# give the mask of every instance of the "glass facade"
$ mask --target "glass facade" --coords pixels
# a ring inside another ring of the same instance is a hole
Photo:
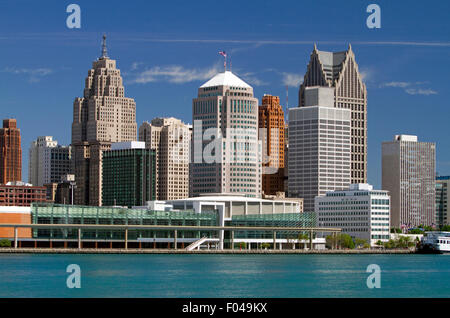
[[[241,226],[264,227],[316,227],[316,218],[315,213],[310,213],[306,212],[304,213],[290,213],[268,214],[242,215],[233,215],[232,220],[224,223],[228,226]],[[234,238],[255,238],[266,239],[273,238],[273,231],[234,231]],[[299,232],[285,231],[277,231],[277,238],[281,238],[285,239],[290,238],[298,238]],[[229,232],[225,232],[226,238],[229,238]]]
[[[218,216],[216,212],[212,212],[196,213],[192,211],[178,212],[155,211],[144,209],[135,209],[103,207],[50,204],[46,203],[32,204],[32,224],[78,224],[129,225],[164,225],[197,226],[216,226],[218,223]],[[33,238],[78,239],[77,229],[33,229]],[[124,240],[124,230],[82,230],[82,239],[109,240]],[[136,240],[139,238],[168,238],[173,237],[174,231],[150,230],[128,230],[128,240]],[[200,238],[204,236],[213,237],[217,237],[217,232],[211,231],[179,231],[178,238]]]

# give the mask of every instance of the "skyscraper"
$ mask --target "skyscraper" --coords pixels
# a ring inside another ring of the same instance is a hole
[[[299,94],[299,107],[305,107],[305,88],[315,86],[331,87],[334,91],[334,107],[347,109],[351,110],[351,184],[367,183],[367,91],[350,44],[347,51],[339,52],[333,52],[319,51],[315,44],[314,46],[303,82],[300,87]]]
[[[21,172],[22,168],[22,159],[21,140],[20,129],[17,128],[17,123],[16,119],[3,119],[3,128],[0,129],[0,184],[5,184],[9,182],[21,181],[22,176]]]
[[[205,193],[237,193],[252,197],[261,197],[261,146],[258,140],[258,101],[253,95],[253,88],[235,75],[230,70],[218,74],[201,86],[198,90],[198,97],[193,100],[193,136],[190,186],[191,194],[195,196]]]
[[[259,138],[262,143],[262,193],[269,195],[274,195],[278,192],[284,192],[284,178],[285,156],[285,128],[284,113],[278,96],[264,95],[262,99],[262,104],[259,108]]]
[[[41,136],[32,142],[29,151],[29,182],[35,186],[42,186],[45,184],[61,182],[61,178],[65,175],[69,174],[71,169],[71,148],[68,146],[62,146],[57,144],[59,143],[50,136]]]
[[[324,87],[307,87],[305,91],[305,106],[292,108],[289,111],[289,154],[288,158],[289,174],[289,197],[304,198],[304,212],[314,212],[314,200],[316,196],[323,196],[329,191],[342,190],[350,187],[350,154],[350,140],[351,114],[350,110],[333,107],[333,89]]]
[[[157,182],[156,189],[156,196],[158,200],[172,200],[186,198],[189,196],[189,168],[190,148],[191,134],[190,125],[185,124],[180,120],[172,117],[170,118],[154,118],[151,123],[145,122],[139,127],[139,140],[146,143],[146,148],[153,149],[156,153],[156,178]]]
[[[117,205],[130,207],[135,206],[144,206],[147,201],[152,201],[156,199],[155,184],[156,184],[155,175],[156,170],[155,159],[155,151],[150,149],[146,149],[144,142],[135,142],[127,142],[113,143],[111,149],[103,152],[102,179],[102,205],[107,206]]]
[[[450,224],[449,219],[450,219],[449,208],[448,204],[450,195],[450,176],[437,176],[436,179],[436,224],[442,227],[442,226]]]
[[[110,149],[112,142],[131,141],[137,140],[136,106],[134,99],[125,97],[123,82],[120,72],[116,67],[116,61],[109,58],[107,54],[106,43],[106,37],[103,36],[102,55],[94,62],[92,67],[88,72],[88,76],[85,81],[84,93],[82,98],[76,98],[74,102],[74,112],[72,128],[72,142],[76,183],[75,200],[76,204],[93,205],[101,205],[102,199],[102,182],[101,178],[102,166],[102,151]]]
[[[435,205],[436,201],[435,192],[435,144],[428,142],[418,142],[417,136],[403,135],[396,135],[392,142],[382,142],[382,189],[390,191],[391,199],[391,226],[396,227],[406,226],[411,227],[421,225],[430,225],[435,224]]]

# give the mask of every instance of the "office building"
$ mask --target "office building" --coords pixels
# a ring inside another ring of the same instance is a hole
[[[75,99],[74,104],[72,131],[72,148],[74,160],[74,170],[77,186],[75,192],[75,202],[84,205],[102,205],[102,181],[101,177],[102,169],[102,152],[110,149],[111,143],[137,140],[136,107],[134,99],[126,97],[120,70],[116,68],[116,61],[108,57],[106,47],[106,36],[103,37],[102,53],[99,59],[94,61],[86,79],[83,97]]]
[[[113,143],[111,149],[103,152],[103,172],[102,177],[103,205],[108,206],[129,206],[143,205],[148,201],[156,200],[155,185],[156,163],[155,152],[150,149],[146,149],[144,142],[133,141],[127,142]]]
[[[156,155],[156,196],[158,200],[168,200],[185,198],[189,196],[189,164],[190,154],[191,126],[183,123],[180,119],[172,118],[156,118],[150,122],[144,122],[139,128],[139,141],[145,142],[146,148],[154,150]]]
[[[419,142],[417,136],[405,135],[396,135],[392,142],[382,142],[382,189],[390,191],[391,201],[391,226],[396,227],[405,227],[409,228],[421,225],[426,225],[431,226],[435,224],[435,220],[436,210],[435,205],[436,201],[435,188],[435,144],[430,142]]]
[[[43,186],[50,183],[58,183],[61,179],[61,177],[69,173],[71,169],[71,150],[70,146],[62,146],[57,144],[59,143],[50,136],[41,136],[32,142],[29,151],[29,183],[30,183],[36,186]]]
[[[333,227],[342,228],[342,232],[348,234],[353,238],[358,238],[366,240],[371,246],[375,246],[378,241],[385,242],[390,239],[390,197],[388,191],[380,190],[373,190],[373,186],[366,184],[352,184],[348,189],[344,190],[327,192],[325,196],[319,196],[315,198],[315,210],[318,227]]]
[[[437,176],[436,179],[436,224],[440,227],[450,224],[449,219],[448,207],[449,199],[450,191],[449,193],[450,181],[450,176]]]
[[[274,195],[278,192],[284,192],[285,158],[285,128],[284,113],[278,96],[264,95],[262,99],[262,104],[259,108],[259,138],[262,143],[262,193],[269,195]]]
[[[333,89],[322,87],[306,87],[305,92],[305,107],[289,108],[289,154],[288,159],[289,177],[288,181],[289,187],[289,197],[304,198],[304,211],[309,212],[314,211],[314,200],[316,196],[324,196],[326,192],[345,189],[349,187],[351,178],[351,110],[333,107]]]
[[[21,181],[22,175],[22,161],[21,138],[20,129],[18,128],[16,119],[3,119],[3,128],[0,129],[0,184],[5,184],[9,182]]]
[[[314,46],[303,82],[300,87],[299,94],[299,106],[304,108],[306,99],[305,96],[305,91],[307,87],[319,86],[332,88],[334,93],[334,107],[338,108],[349,109],[351,113],[351,183],[367,183],[367,90],[355,59],[355,56],[350,44],[346,51],[336,52],[319,51],[315,44]]]
[[[258,140],[258,101],[253,95],[253,88],[229,71],[218,74],[201,86],[198,90],[198,97],[193,100],[192,108],[193,116],[192,162],[191,167],[190,188],[193,196],[208,193],[234,193],[243,194],[250,197],[261,197],[261,144]]]
[[[0,206],[16,206],[20,207],[29,206],[34,202],[46,202],[46,187],[37,187],[30,184],[19,181],[15,182],[9,182],[6,184],[0,184]]]

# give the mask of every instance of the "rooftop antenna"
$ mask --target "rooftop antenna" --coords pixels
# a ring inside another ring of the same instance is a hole
[[[104,33],[103,37],[102,46],[102,53],[101,58],[108,58],[107,52],[106,41],[106,36]]]

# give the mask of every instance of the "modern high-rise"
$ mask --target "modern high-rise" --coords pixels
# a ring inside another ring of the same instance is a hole
[[[392,199],[391,210],[391,226],[396,227],[412,227],[420,225],[426,225],[430,226],[436,223],[435,215],[436,213],[435,206],[436,201],[435,192],[435,143],[427,142],[419,142],[417,136],[407,135],[396,135],[393,141],[382,143],[382,189],[389,191]]]
[[[347,233],[353,238],[365,239],[371,246],[375,246],[378,241],[387,242],[390,238],[390,197],[388,191],[382,190],[374,190],[372,186],[368,184],[352,184],[349,188],[344,190],[327,192],[325,196],[316,197],[315,202],[315,209],[317,224],[320,227],[334,227],[341,228],[343,233]]]
[[[262,143],[262,192],[267,195],[274,195],[278,192],[284,192],[285,142],[285,128],[284,113],[278,96],[264,95],[262,99],[262,104],[259,108],[259,138]]]
[[[155,157],[155,151],[150,149],[146,149],[144,142],[131,141],[133,142],[125,142],[113,143],[111,149],[103,152],[102,179],[102,201],[102,206],[111,206],[115,205],[131,207],[134,206],[141,206],[145,205],[147,201],[152,201],[156,199],[155,186],[156,182],[155,175],[156,170]]]
[[[0,129],[0,184],[5,184],[9,182],[21,181],[22,175],[22,161],[21,138],[20,129],[18,128],[16,119],[3,119],[3,128]]]
[[[261,197],[261,144],[258,140],[258,101],[253,94],[253,88],[230,71],[226,71],[218,74],[198,88],[198,97],[194,99],[192,105],[193,123],[192,153],[190,187],[192,197],[207,193],[237,193],[252,197]]]
[[[450,193],[449,188],[450,190],[450,176],[437,176],[436,179],[436,224],[441,227],[445,225],[450,225],[450,216],[448,212],[448,208]]]
[[[57,144],[59,143],[50,136],[41,136],[32,142],[29,151],[29,182],[35,186],[43,186],[50,183],[57,183],[61,181],[61,177],[70,173],[71,167],[71,150],[70,146],[62,146]]]
[[[298,197],[304,199],[304,212],[314,212],[314,200],[316,196],[323,196],[329,191],[342,190],[348,188],[351,183],[351,152],[350,148],[351,138],[351,110],[333,107],[333,89],[324,87],[307,87],[305,91],[305,107],[289,108],[289,154],[288,158],[289,176],[288,182],[289,186],[289,197]]]
[[[189,195],[189,171],[190,149],[191,134],[190,125],[185,124],[180,120],[172,117],[170,118],[156,118],[150,122],[144,122],[139,128],[139,141],[145,142],[146,148],[154,150],[156,154],[156,178],[157,182],[156,189],[156,194],[157,200],[171,200],[187,198]]]
[[[362,183],[367,183],[367,91],[361,73],[359,72],[354,53],[350,44],[347,51],[337,52],[333,52],[319,51],[315,44],[314,46],[303,82],[300,87],[299,94],[299,107],[305,107],[305,88],[314,86],[329,87],[333,88],[334,94],[334,107],[351,110],[351,182],[355,184]]]
[[[116,68],[116,61],[108,57],[106,47],[106,37],[103,36],[102,55],[93,64],[86,79],[83,97],[75,99],[74,104],[72,131],[72,146],[74,165],[74,170],[76,181],[75,204],[101,206],[102,198],[102,152],[110,149],[111,143],[137,140],[136,105],[134,99],[126,97],[120,70]]]

